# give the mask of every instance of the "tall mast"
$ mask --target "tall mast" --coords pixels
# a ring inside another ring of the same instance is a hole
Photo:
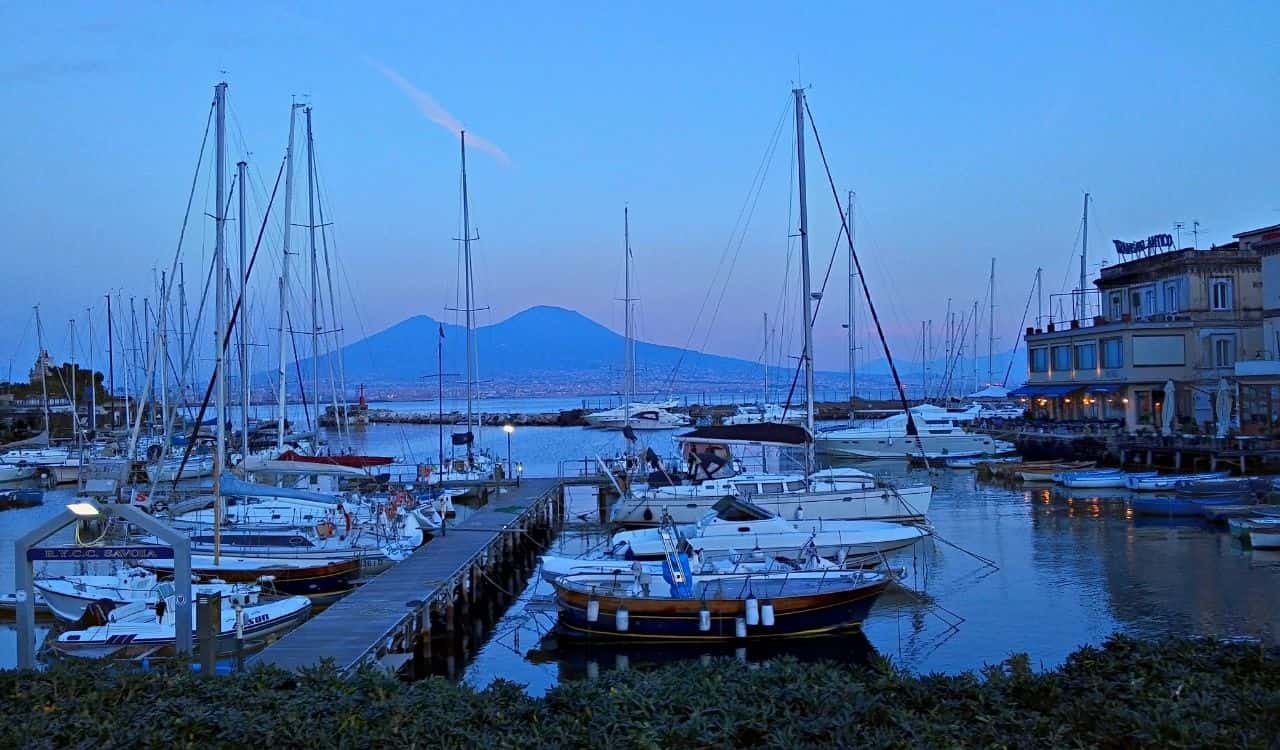
[[[161,410],[166,450],[170,442],[170,435],[172,424],[172,416],[169,408],[168,397],[168,354],[167,345],[168,341],[167,324],[168,305],[163,303],[158,307],[157,344],[161,362],[160,371],[160,390]],[[161,270],[161,301],[168,299],[167,288],[167,272]]]
[[[989,322],[988,349],[988,383],[994,386],[994,357],[995,325],[994,315],[995,309],[995,271],[996,259],[992,257],[988,292],[989,300]]]
[[[922,383],[921,402],[927,401],[928,372],[927,363],[927,348],[928,342],[926,321],[921,321],[921,371]]]
[[[809,258],[809,240],[807,230],[807,198],[805,164],[804,105],[803,89],[797,87],[793,92],[795,100],[795,110],[799,212],[799,231],[801,247],[802,288],[803,298],[803,338],[804,344],[803,359],[805,371],[806,405],[806,426],[810,435],[814,434],[814,388],[812,318],[812,297]],[[805,465],[806,477],[813,472],[815,460],[813,442],[811,438],[806,444]]]
[[[178,266],[179,271],[178,286],[179,297],[178,308],[179,325],[178,330],[180,364],[178,390],[178,405],[185,407],[186,403],[186,390],[189,382],[188,373],[188,354],[186,340],[186,324],[187,308],[185,290],[185,279],[184,264],[180,262]]]
[[[1082,248],[1080,264],[1080,302],[1078,320],[1087,317],[1086,307],[1087,303],[1086,286],[1087,249],[1088,245],[1088,207],[1090,195],[1086,191],[1083,201],[1082,232]]]
[[[108,411],[112,415],[111,424],[113,428],[115,423],[113,402],[115,397],[114,380],[114,361],[112,320],[111,297],[109,293],[105,295],[106,301],[106,318],[107,334],[108,356],[108,384],[109,400]]]
[[[43,331],[38,304],[34,306],[38,344],[37,368],[39,369],[42,389],[42,404],[44,420],[44,431],[49,438],[50,422],[47,381],[47,360],[43,340]]]
[[[769,356],[770,342],[768,322],[768,312],[763,312],[763,351],[761,360],[763,373],[763,395],[762,406],[768,405],[769,401],[769,389],[768,378]]]
[[[972,350],[970,355],[972,362],[972,375],[973,391],[979,390],[978,381],[978,325],[979,301],[975,300],[973,305],[972,324]]]
[[[631,262],[632,256],[629,241],[629,207],[624,206],[624,303],[625,307],[624,326],[624,390],[625,394],[624,415],[624,425],[630,425],[631,406],[634,399],[634,359],[631,284]]]
[[[854,213],[855,191],[848,191],[846,214],[848,218],[848,230],[850,234],[850,250],[848,258],[847,319],[848,362],[849,374],[849,398],[851,412],[854,408],[856,396],[856,347],[855,319],[856,299],[856,265],[854,257]]]
[[[227,334],[226,249],[225,245],[226,199],[225,128],[225,100],[227,85],[224,81],[215,87],[216,128],[215,253],[214,279],[215,295],[215,351],[216,417],[217,421],[213,478],[214,510],[214,565],[220,564],[220,528],[223,514],[221,490],[221,476],[226,454],[226,404],[227,400],[226,381],[225,343]]]
[[[278,344],[277,451],[283,451],[286,428],[287,388],[286,347],[287,327],[287,301],[289,278],[289,264],[292,229],[293,181],[294,168],[293,155],[296,113],[299,105],[291,101],[289,134],[285,157],[286,161],[286,174],[284,208],[284,230],[281,275],[279,281],[279,315]]]
[[[76,358],[75,325],[75,318],[69,320],[70,352],[70,358],[71,362],[70,373],[71,380],[69,397],[71,409],[72,425],[77,444],[79,446],[81,434],[78,413],[77,383],[78,365]]]
[[[313,384],[312,399],[316,406],[317,420],[319,416],[319,335],[320,331],[318,299],[318,259],[315,232],[315,194],[314,149],[311,120],[312,107],[308,106],[304,110],[306,123],[308,190],[308,221],[310,256],[310,281],[311,345]]]
[[[247,248],[247,210],[246,206],[247,184],[246,178],[247,162],[242,160],[237,163],[237,180],[239,184],[238,221],[239,261],[239,291],[238,338],[240,353],[240,380],[242,416],[241,423],[241,461],[247,460],[249,453],[249,418],[250,404],[249,363],[247,278],[248,263]]]
[[[470,244],[471,238],[469,223],[469,201],[466,171],[465,131],[460,131],[463,224],[465,318],[466,328],[466,406],[467,447],[468,465],[473,455],[474,434],[473,429],[474,370],[473,294],[472,265]]]
[[[95,365],[96,355],[94,329],[91,308],[86,307],[86,322],[89,340],[88,359],[90,374],[90,386],[89,411],[87,423],[87,429],[91,434],[96,432],[96,369]]]
[[[1038,267],[1036,273],[1035,282],[1037,293],[1037,327],[1042,327],[1043,309],[1043,298],[1042,275],[1043,269]]]

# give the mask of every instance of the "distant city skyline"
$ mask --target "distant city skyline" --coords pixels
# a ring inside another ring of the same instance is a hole
[[[1091,192],[1090,268],[1116,259],[1111,239],[1136,240],[1184,224],[1184,246],[1197,220],[1201,248],[1280,220],[1274,177],[1280,167],[1280,57],[1268,51],[1280,9],[1260,2],[1216,8],[1149,3],[1019,7],[992,4],[903,9],[825,4],[645,8],[513,5],[452,7],[311,5],[115,6],[70,3],[51,7],[12,5],[0,11],[6,26],[24,32],[0,52],[6,131],[0,201],[8,290],[0,315],[0,354],[21,378],[35,356],[31,305],[41,304],[47,346],[58,362],[69,356],[69,319],[95,318],[102,352],[103,294],[155,298],[153,276],[170,266],[215,82],[229,82],[229,163],[248,157],[255,179],[250,216],[260,216],[284,150],[291,95],[313,105],[321,195],[332,230],[347,342],[419,314],[452,319],[457,298],[458,130],[467,128],[481,323],[494,323],[539,303],[575,309],[615,330],[622,329],[622,208],[630,206],[641,339],[753,360],[761,356],[764,312],[787,332],[770,359],[798,351],[793,208],[789,92],[798,79],[806,86],[839,196],[857,191],[856,234],[869,285],[898,357],[918,359],[921,320],[932,319],[939,339],[948,298],[961,314],[985,298],[990,258],[997,258],[997,351],[1013,348],[1036,266],[1044,267],[1046,293],[1071,287],[1077,278],[1082,193]],[[814,285],[825,276],[839,222],[817,149],[809,138],[809,186]],[[826,370],[844,369],[845,255],[838,250],[816,328],[817,365]],[[263,362],[273,358],[279,228],[268,232],[249,307]],[[211,185],[206,170],[197,186],[183,257],[187,284],[198,299],[212,250]],[[863,310],[858,323],[866,360],[880,359]],[[986,321],[982,321],[978,355],[986,355]]]

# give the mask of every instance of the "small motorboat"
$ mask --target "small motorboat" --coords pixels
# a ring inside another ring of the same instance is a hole
[[[137,601],[117,607],[109,599],[94,603],[86,608],[84,616],[71,628],[60,633],[52,643],[53,648],[62,653],[79,657],[138,657],[173,648],[176,640],[175,604],[172,583],[163,583],[158,592],[166,606],[161,612],[152,602]],[[220,608],[221,618],[216,650],[219,655],[229,655],[235,652],[237,638],[241,636],[246,647],[252,647],[270,636],[293,628],[308,617],[312,603],[306,597],[294,596],[262,602],[257,593],[233,595],[231,603]],[[192,622],[193,634],[196,626],[193,612]]]
[[[38,470],[38,466],[27,464],[0,464],[0,483],[7,482],[21,481],[33,477]]]
[[[1010,464],[1021,463],[1022,459],[1018,456],[990,457],[973,456],[971,457],[950,457],[945,459],[944,463],[947,468],[959,470],[975,470],[984,465]]]
[[[859,627],[877,599],[894,578],[883,571],[825,571],[724,575],[705,579],[691,574],[687,556],[681,554],[663,562],[663,575],[655,577],[643,571],[632,574],[581,574],[561,576],[553,581],[559,613],[559,632],[566,636],[600,640],[725,641],[805,636]]]
[[[1233,500],[1229,498],[1191,498],[1174,495],[1172,496],[1137,496],[1130,499],[1129,506],[1134,513],[1139,515],[1173,517],[1204,517],[1206,506],[1232,504]]]
[[[1092,469],[1097,463],[1090,461],[1082,461],[1078,462],[1041,462],[1012,465],[1010,470],[1012,475],[1025,482],[1049,482],[1054,481],[1054,475],[1069,471],[1080,471]],[[996,475],[1001,476],[1001,472],[997,468]]]
[[[1161,475],[1131,474],[1126,477],[1126,483],[1128,488],[1135,491],[1163,491],[1167,492],[1175,490],[1180,482],[1194,482],[1220,479],[1228,477],[1228,472],[1214,472],[1212,473]]]
[[[1196,480],[1187,481],[1178,483],[1175,487],[1176,494],[1193,497],[1228,496],[1239,497],[1243,496],[1262,497],[1273,490],[1271,479],[1256,477],[1236,477],[1227,478]]]
[[[192,573],[205,581],[216,579],[226,582],[241,583],[267,582],[279,593],[305,596],[317,602],[332,601],[353,590],[361,571],[360,559],[323,560],[281,557],[244,557],[222,554],[216,562],[212,556],[194,554],[191,560]],[[140,567],[172,574],[174,560],[154,559],[139,563]]]
[[[1280,549],[1280,518],[1263,516],[1259,516],[1251,518],[1229,518],[1229,527],[1233,536],[1237,537],[1255,549]]]
[[[63,621],[74,622],[80,619],[90,604],[109,599],[117,608],[138,601],[155,603],[158,599],[162,584],[153,572],[142,568],[125,567],[113,575],[88,575],[35,579],[34,585],[54,616]],[[217,593],[227,597],[242,593],[260,593],[260,587],[256,585],[217,583],[193,584],[192,595]]]
[[[7,592],[0,595],[0,615],[15,617],[17,613],[19,602],[18,594],[15,592]],[[42,595],[37,590],[34,601],[34,609],[37,617],[44,617],[51,616],[52,613]]]
[[[10,490],[0,491],[0,510],[7,510],[25,508],[38,506],[43,504],[43,491],[35,488],[25,488]]]
[[[1140,477],[1155,476],[1157,472],[1145,472],[1137,474],[1129,474],[1119,469],[1106,469],[1102,470],[1070,471],[1053,475],[1053,481],[1069,488],[1126,488],[1130,477]]]

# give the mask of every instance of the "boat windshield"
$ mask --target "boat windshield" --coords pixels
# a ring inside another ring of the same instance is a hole
[[[758,506],[734,496],[725,496],[714,505],[713,509],[721,520],[736,522],[743,521],[765,520],[772,516],[769,512]]]

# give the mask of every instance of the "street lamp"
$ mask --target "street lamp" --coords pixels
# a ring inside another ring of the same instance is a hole
[[[511,437],[515,430],[514,424],[506,423],[502,429],[506,433],[507,441],[507,477],[509,478],[513,475],[512,468],[511,445]]]

